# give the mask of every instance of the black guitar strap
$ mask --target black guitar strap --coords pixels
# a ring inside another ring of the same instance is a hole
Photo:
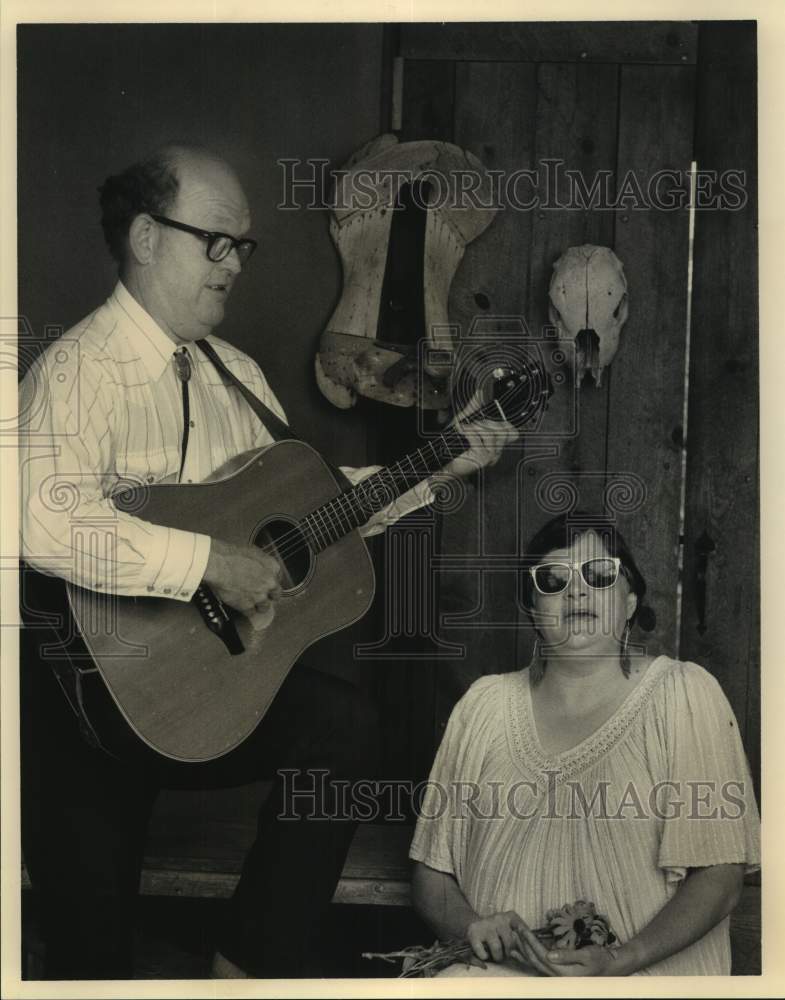
[[[206,339],[196,341],[197,345],[211,362],[225,381],[237,389],[260,420],[276,440],[299,440],[298,435],[271,410],[242,382],[234,375],[222,360],[211,344]]]
[[[222,360],[211,344],[206,340],[202,339],[195,342],[212,363],[223,379],[235,388],[243,397],[259,419],[275,440],[304,440],[285,423],[268,407],[241,381],[234,375]],[[351,488],[351,484],[343,472],[337,467],[330,464],[330,469],[340,485],[344,488]]]

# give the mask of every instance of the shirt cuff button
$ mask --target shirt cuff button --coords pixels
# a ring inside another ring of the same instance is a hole
[[[167,595],[171,594],[171,588],[164,588],[163,592],[166,596]]]

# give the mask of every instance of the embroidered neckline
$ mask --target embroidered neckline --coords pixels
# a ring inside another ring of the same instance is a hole
[[[526,766],[527,772],[533,771],[538,784],[547,785],[547,772],[558,772],[557,781],[568,779],[594,763],[616,745],[625,734],[648,701],[653,691],[669,670],[672,662],[668,657],[661,655],[656,657],[648,667],[646,675],[609,718],[593,733],[568,750],[555,755],[546,753],[540,743],[537,735],[531,695],[530,672],[528,668],[505,676],[505,682],[508,686],[505,697],[508,732],[514,757]]]

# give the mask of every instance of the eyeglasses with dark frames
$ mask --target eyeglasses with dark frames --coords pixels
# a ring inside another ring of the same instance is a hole
[[[257,247],[257,241],[249,238],[238,239],[228,234],[204,230],[157,214],[149,213],[151,218],[160,224],[189,233],[207,242],[206,251],[208,259],[214,262],[219,262],[226,258],[233,249],[237,251],[241,266],[245,264]]]
[[[618,578],[621,561],[619,557],[601,557],[571,562],[565,561],[555,561],[530,567],[530,573],[537,591],[545,596],[552,596],[564,592],[570,584],[573,572],[577,569],[581,578],[588,587],[595,590],[607,589],[613,586]]]

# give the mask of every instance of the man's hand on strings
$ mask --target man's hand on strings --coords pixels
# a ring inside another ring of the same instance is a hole
[[[213,538],[203,581],[210,586],[221,601],[246,615],[256,629],[266,628],[274,618],[275,602],[282,593],[280,578],[281,569],[278,562],[256,546],[244,545],[238,546]]]
[[[476,393],[467,406],[454,419],[451,426],[455,427],[469,442],[469,448],[446,465],[443,471],[450,474],[461,476],[468,476],[476,472],[480,468],[494,465],[499,459],[504,448],[518,439],[519,431],[511,424],[504,419],[494,420],[480,420],[469,424],[466,419],[482,405],[479,393]]]

